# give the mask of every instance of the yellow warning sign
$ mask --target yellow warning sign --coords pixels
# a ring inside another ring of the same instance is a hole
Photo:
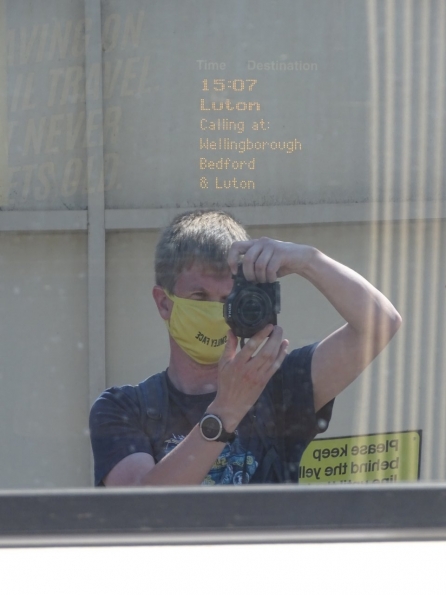
[[[421,446],[421,430],[392,433],[373,434],[315,440],[309,444],[302,458],[299,471],[299,483],[304,484],[327,483],[373,483],[407,481],[416,481],[419,477]]]

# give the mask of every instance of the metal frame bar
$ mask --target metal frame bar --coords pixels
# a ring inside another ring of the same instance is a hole
[[[87,210],[81,211],[36,211],[32,212],[26,211],[4,211],[0,212],[0,232],[34,232],[71,231],[87,231]]]
[[[104,179],[103,129],[102,126],[100,146],[88,147],[87,152],[88,163],[92,165],[87,181],[88,203],[88,349],[89,371],[89,401],[91,405],[96,397],[106,388],[105,333],[105,222]],[[102,64],[102,39],[101,6],[100,0],[85,0],[85,20],[91,22],[88,48],[86,48],[85,67],[88,73],[92,64],[97,63]],[[89,115],[92,111],[103,110],[102,87],[102,78],[101,78],[97,100],[86,92],[86,122],[90,121]]]
[[[7,204],[7,194],[9,186],[9,176],[8,157],[9,153],[8,142],[8,119],[7,96],[7,62],[6,39],[6,17],[5,0],[0,0],[0,43],[3,47],[0,50],[0,207]]]
[[[337,223],[397,222],[412,220],[431,220],[446,219],[446,204],[430,203],[411,203],[403,211],[396,202],[393,214],[381,212],[370,213],[370,204],[294,205],[283,206],[236,207],[228,209],[245,224],[251,226],[328,224]],[[176,208],[156,209],[104,209],[104,223],[102,223],[102,209],[99,209],[95,198],[96,220],[89,211],[0,211],[0,232],[13,232],[88,231],[96,235],[100,229],[107,231],[142,230],[153,230],[162,229],[175,215],[185,210]],[[93,202],[93,192],[89,197]],[[100,228],[95,227],[98,222]]]
[[[242,490],[233,487],[143,488],[24,492],[17,491],[0,493],[0,547],[98,545],[153,545],[328,542],[357,541],[446,540],[446,484],[401,484],[388,487],[382,484],[367,486],[245,486]]]
[[[411,203],[403,208],[399,203],[395,203],[391,214],[379,204],[372,212],[370,203],[354,204],[325,204],[273,206],[239,207],[227,208],[230,212],[246,225],[250,226],[293,225],[302,225],[328,223],[364,223],[386,221],[423,220],[446,218],[446,202],[440,206],[436,203]],[[127,230],[160,229],[170,222],[173,217],[185,210],[178,208],[155,209],[110,209],[105,211],[105,226],[107,231],[116,230]]]

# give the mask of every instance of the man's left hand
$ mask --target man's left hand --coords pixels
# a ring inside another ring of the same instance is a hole
[[[294,273],[299,274],[305,267],[312,254],[311,247],[262,237],[256,240],[234,242],[229,250],[228,261],[232,273],[236,275],[240,256],[244,254],[243,263],[243,274],[248,281],[260,283],[274,282],[279,278]]]

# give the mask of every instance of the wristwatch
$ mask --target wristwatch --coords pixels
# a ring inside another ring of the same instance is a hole
[[[226,431],[220,418],[216,414],[205,413],[199,424],[200,430],[203,438],[209,441],[217,441],[227,443],[232,443],[236,436],[235,432],[230,433]]]

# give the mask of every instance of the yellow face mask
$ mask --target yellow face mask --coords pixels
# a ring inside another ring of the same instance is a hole
[[[218,362],[224,350],[227,339],[226,334],[229,328],[223,316],[223,303],[188,299],[178,297],[165,292],[174,303],[170,318],[166,323],[170,334],[175,341],[192,359],[201,364],[214,364]]]

